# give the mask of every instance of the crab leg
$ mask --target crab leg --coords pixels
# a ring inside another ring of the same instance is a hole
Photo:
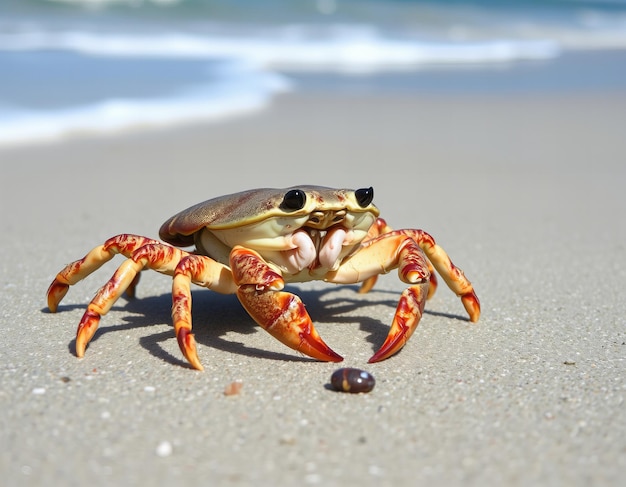
[[[224,294],[234,294],[237,288],[233,280],[231,271],[225,266],[205,256],[190,254],[183,258],[176,267],[172,287],[172,317],[179,348],[194,369],[204,370],[197,355],[196,343],[192,333],[191,296],[190,286],[191,282]]]
[[[68,291],[70,285],[73,285],[88,276],[114,257],[118,253],[128,257],[138,248],[148,244],[160,243],[156,240],[136,235],[120,234],[107,240],[104,244],[94,248],[83,258],[69,264],[62,270],[57,275],[49,287],[47,293],[48,304],[49,310],[53,313],[57,311],[58,305]],[[138,280],[136,280],[130,284],[127,290],[127,294],[133,295],[135,286]]]
[[[389,331],[385,341],[378,351],[369,359],[369,363],[381,361],[397,353],[411,336],[419,324],[428,294],[430,272],[428,268],[428,262],[423,253],[412,239],[405,238],[398,247],[398,272],[402,281],[415,284],[403,291],[400,299]]]
[[[433,237],[422,230],[406,229],[393,231],[367,241],[359,251],[345,263],[334,275],[330,275],[329,281],[341,283],[351,283],[363,281],[367,282],[368,274],[384,273],[396,266],[393,259],[389,260],[394,254],[395,238],[408,237],[415,241],[425,254],[430,262],[428,266],[432,273],[433,266],[442,277],[450,289],[460,298],[469,316],[469,322],[477,322],[480,316],[480,303],[474,291],[472,284],[465,276],[462,270],[453,264],[444,249],[437,245]],[[427,298],[431,297],[433,293],[430,289]],[[431,276],[431,287],[434,281]],[[388,242],[382,245],[381,242]]]
[[[366,237],[363,242],[365,244],[384,234],[393,232],[393,229],[389,226],[385,220],[381,218],[378,218],[370,228]],[[438,285],[438,281],[431,261],[426,261],[430,272],[430,285],[428,289],[427,300],[431,299],[433,295],[434,295]],[[358,292],[362,294],[369,292],[374,286],[378,278],[378,274],[376,274],[363,281]]]
[[[403,292],[387,337],[380,349],[370,358],[370,362],[380,361],[391,356],[401,349],[416,328],[421,318],[425,302],[430,294],[429,289],[431,278],[429,259],[451,289],[460,296],[470,316],[470,321],[476,321],[480,313],[480,306],[471,284],[459,269],[454,266],[443,249],[435,244],[434,239],[426,233],[418,230],[401,230],[387,233],[371,239],[355,254],[342,264],[341,268],[327,276],[327,280],[338,283],[353,283],[369,279],[373,275],[387,272],[397,266],[401,281],[413,284]]]
[[[135,250],[126,261],[121,264],[110,279],[96,294],[88,306],[78,326],[76,340],[76,353],[78,357],[83,357],[87,345],[97,330],[101,316],[107,313],[113,305],[130,285],[136,281],[136,276],[145,266],[162,273],[172,275],[178,263],[182,257],[189,254],[182,250],[163,243],[150,243]]]
[[[367,235],[363,241],[363,243],[367,242],[374,239],[378,237],[382,234],[392,231],[392,229],[383,218],[377,218],[375,222],[371,225],[368,231]],[[361,294],[367,293],[372,289],[376,283],[378,279],[378,274],[376,274],[364,280],[361,285],[358,292]]]
[[[448,286],[461,300],[469,316],[469,321],[474,322],[478,321],[480,314],[480,303],[474,291],[472,284],[465,276],[462,270],[453,264],[444,249],[437,245],[433,237],[423,230],[399,230],[398,232],[411,237],[415,241],[416,241]]]
[[[378,351],[369,359],[370,363],[386,359],[399,351],[417,328],[422,315],[430,283],[430,273],[427,259],[415,241],[406,235],[394,232],[386,234],[374,240],[351,258],[348,262],[343,264],[338,271],[329,277],[330,281],[345,283],[358,281],[361,277],[360,273],[364,273],[366,278],[369,273],[387,271],[397,266],[400,280],[413,285],[404,290],[399,301],[394,318],[385,341]]]
[[[281,291],[284,286],[284,280],[278,273],[271,269],[258,253],[236,245],[230,253],[230,262],[234,279],[238,286],[237,294],[241,303],[255,321],[273,336],[287,346],[313,358],[324,361],[338,362],[344,359],[327,346],[317,332],[300,298],[293,294]]]
[[[417,327],[421,319],[426,299],[427,299],[429,282],[425,282],[414,286],[411,286],[404,290],[399,301],[393,321],[387,336],[383,344],[379,349],[368,361],[370,363],[381,361],[390,357],[402,349]]]

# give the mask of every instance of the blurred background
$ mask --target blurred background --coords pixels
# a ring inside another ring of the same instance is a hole
[[[268,106],[277,94],[287,92],[340,91],[344,93],[376,94],[388,91],[454,92],[612,90],[626,87],[626,1],[614,0],[473,1],[347,0],[2,0],[0,7],[0,145],[61,138],[79,132],[111,132],[139,126],[162,126],[241,115]]]

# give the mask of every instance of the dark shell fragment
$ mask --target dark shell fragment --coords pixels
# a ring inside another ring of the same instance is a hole
[[[342,368],[335,371],[331,376],[331,384],[334,389],[341,392],[360,393],[370,392],[375,387],[375,379],[369,372],[354,368]]]

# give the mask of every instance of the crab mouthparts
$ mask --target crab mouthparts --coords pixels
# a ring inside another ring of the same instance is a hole
[[[329,230],[331,226],[337,225],[344,221],[347,212],[344,208],[340,210],[328,211],[316,211],[312,212],[305,226],[311,229],[316,229],[324,231]]]
[[[313,228],[303,228],[310,239],[314,250],[311,256],[314,257],[308,267],[312,269],[319,268],[334,269],[338,263],[343,246],[347,238],[347,234],[346,229],[340,226],[335,226],[328,229],[320,230]]]
[[[312,212],[306,224],[294,232],[291,237],[292,248],[283,252],[283,263],[288,272],[296,274],[308,268],[310,272],[322,269],[329,270],[335,270],[338,266],[342,257],[343,246],[350,244],[353,240],[353,232],[349,229],[342,225],[347,215],[347,210],[338,210],[334,211],[316,211]]]

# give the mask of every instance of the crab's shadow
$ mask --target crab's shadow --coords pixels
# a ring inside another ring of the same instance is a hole
[[[244,336],[263,332],[242,307],[235,295],[224,295],[199,288],[193,291],[193,333],[198,344],[230,353],[263,358],[271,360],[310,361],[315,360],[285,349],[286,353],[270,351],[247,345]],[[301,298],[315,323],[353,324],[357,321],[361,330],[367,334],[366,341],[370,343],[373,352],[382,344],[389,330],[389,324],[366,314],[370,306],[387,306],[393,313],[400,295],[394,291],[377,290],[375,296],[359,294],[356,286],[331,287],[327,289],[313,290],[293,286],[285,290],[295,293]],[[143,297],[127,300],[121,299],[112,309],[116,311],[126,311],[131,313],[123,317],[123,323],[113,324],[104,315],[100,326],[92,339],[92,343],[108,333],[153,326],[157,324],[170,324],[171,294],[166,293],[158,296]],[[139,342],[150,354],[172,364],[189,367],[188,363],[179,356],[174,356],[163,348],[162,343],[175,338],[171,328],[166,331],[148,334],[140,338]],[[425,310],[426,314],[467,321],[461,316]],[[84,309],[86,305],[67,305],[58,307],[60,312],[78,308]],[[75,349],[75,339],[67,345],[73,353]],[[356,312],[362,309],[363,313]]]

